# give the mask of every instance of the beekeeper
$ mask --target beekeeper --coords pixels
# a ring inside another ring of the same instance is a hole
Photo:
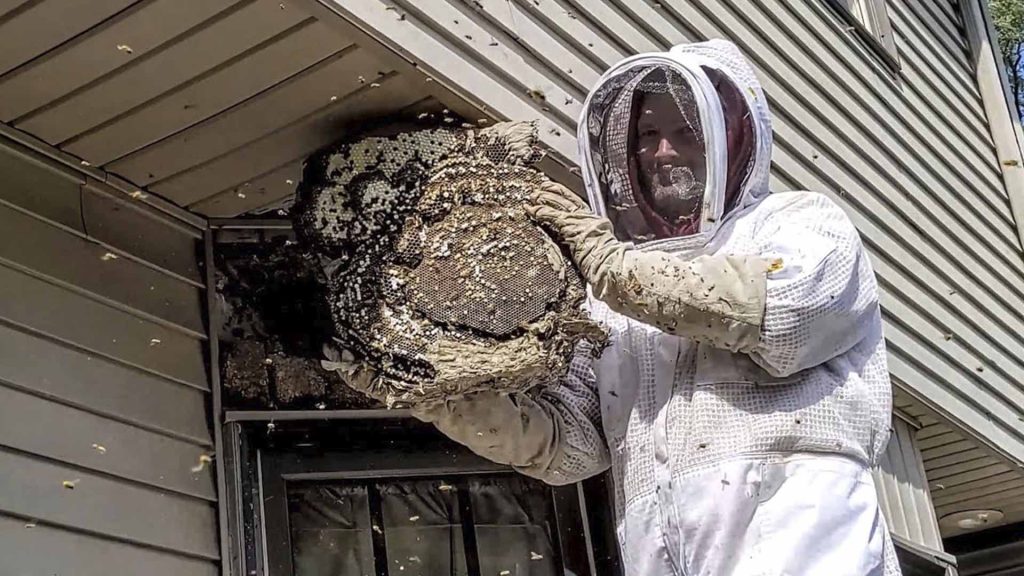
[[[590,286],[589,311],[611,333],[610,344],[598,355],[581,344],[566,378],[545,388],[518,394],[477,393],[413,412],[481,455],[553,484],[572,483],[612,468],[618,540],[628,575],[805,575],[852,576],[900,574],[869,470],[883,451],[889,436],[891,398],[875,278],[857,231],[842,210],[825,196],[810,192],[768,193],[772,130],[766,99],[749,64],[730,42],[712,41],[627,58],[605,73],[587,98],[579,125],[580,160],[591,208],[557,185],[538,193],[528,212],[564,243]],[[373,374],[361,370],[350,379],[357,387]]]

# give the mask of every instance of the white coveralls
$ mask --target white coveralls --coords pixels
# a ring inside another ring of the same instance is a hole
[[[544,389],[511,395],[480,393],[414,412],[486,458],[510,464],[523,473],[556,484],[576,482],[611,468],[614,484],[617,535],[628,576],[723,576],[788,575],[833,576],[896,575],[900,572],[869,470],[883,451],[889,436],[891,397],[875,278],[856,229],[840,208],[823,195],[809,192],[768,193],[771,133],[766,100],[750,67],[731,43],[714,41],[677,47],[670,53],[647,56],[716,69],[741,88],[753,120],[756,144],[745,183],[731,210],[708,228],[695,252],[685,254],[670,242],[657,243],[662,263],[697,255],[721,266],[726,255],[750,255],[781,264],[761,272],[761,293],[754,336],[745,328],[709,335],[677,336],[615,310],[595,297],[588,302],[590,314],[610,331],[610,344],[595,361],[589,349],[578,349],[567,378]],[[580,137],[591,206],[602,206],[603,184],[585,167],[594,141]],[[607,73],[587,100],[616,85]],[[581,137],[595,121],[585,111]],[[716,280],[724,286],[735,279],[728,274]],[[595,294],[600,291],[581,264]],[[698,270],[701,281],[717,279]]]

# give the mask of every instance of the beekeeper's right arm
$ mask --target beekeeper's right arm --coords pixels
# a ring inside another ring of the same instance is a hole
[[[432,423],[442,432],[479,455],[497,463],[507,464],[522,473],[556,486],[576,482],[605,471],[610,463],[608,448],[601,430],[600,411],[593,369],[594,362],[589,344],[584,342],[578,345],[566,376],[550,386],[517,393],[480,392],[448,400],[442,404],[414,408],[412,412],[418,419]],[[342,375],[351,386],[373,397],[372,370],[361,366]]]

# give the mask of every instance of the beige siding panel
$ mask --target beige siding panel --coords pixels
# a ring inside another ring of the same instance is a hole
[[[285,80],[296,73],[339,50],[341,44],[333,31],[315,21],[311,21],[272,43],[262,45],[231,60],[184,86],[139,109],[62,144],[64,150],[86,159],[96,165],[105,164],[170,135],[185,127],[201,121]],[[153,180],[147,174],[124,173],[120,175],[140,185],[144,185]]]
[[[74,42],[52,51],[47,57],[19,69],[17,73],[0,79],[0,120],[11,121],[96,79],[131,61],[144,58],[146,54],[166,41],[200,23],[238,0],[208,0],[184,3],[180,0],[153,0],[139,4],[145,8],[128,10],[79,38]]]
[[[927,459],[932,459],[958,453],[973,448],[976,444],[969,440],[959,440],[959,441],[922,451],[922,456]]]
[[[594,86],[606,67],[599,61],[595,62],[584,53],[569,43],[564,36],[554,36],[549,33],[549,29],[519,3],[507,3],[500,0],[481,0],[480,5],[487,13],[490,23],[496,31],[518,41],[541,65],[548,69],[551,76],[560,80],[566,87],[576,93],[575,99],[582,103],[591,86]],[[569,69],[573,70],[573,74],[567,73]]]
[[[128,574],[126,567],[144,567],[144,576],[218,576],[220,572],[215,563],[121,542],[94,537],[24,519],[0,516],[0,539],[4,549],[3,566],[12,575],[109,576],[116,574]]]
[[[211,158],[215,158],[291,124],[310,112],[329,107],[334,102],[361,88],[378,82],[379,72],[391,72],[364,50],[353,46],[308,69],[288,82],[266,91],[227,111],[161,142],[115,162],[108,167],[120,174],[145,174],[157,183],[191,168]],[[180,204],[189,203],[173,196],[166,196]]]
[[[345,132],[344,127],[359,129],[358,124],[353,125],[353,120],[408,105],[424,96],[402,80],[401,76],[380,79],[381,84],[390,88],[408,86],[408,88],[389,89],[379,94],[372,88],[363,88],[346,101],[316,113],[294,124],[196,170],[185,173],[180,177],[158,185],[154,189],[169,196],[178,196],[192,187],[209,186],[208,190],[218,191],[237,186],[242,186],[210,200],[190,205],[192,209],[204,214],[213,215],[221,201],[234,195],[235,200],[239,200],[238,191],[246,195],[245,201],[256,200],[261,206],[280,197],[279,193],[291,194],[300,179],[287,178],[267,183],[261,178],[247,180],[251,185],[246,187],[239,174],[261,174],[261,168],[278,166],[283,161],[290,164],[300,161],[314,151],[337,140]],[[222,214],[229,215],[231,211],[249,205],[244,203],[235,205]],[[260,198],[262,188],[269,202]],[[251,191],[254,197],[247,197]]]
[[[279,0],[260,0],[252,3],[244,2],[235,5],[228,14],[212,19],[192,32],[154,51],[150,56],[119,68],[112,74],[17,122],[17,127],[49,142],[62,142],[147,102],[274,37],[308,17],[300,9],[281,10]]]
[[[199,464],[201,454],[208,454],[207,449],[79,410],[0,385],[0,445],[112,476],[210,501],[217,501],[211,466],[204,466],[197,473],[191,470]],[[50,433],[40,434],[37,426],[57,424]]]
[[[16,183],[0,189],[0,376],[0,571],[37,574],[123,573],[210,575],[217,572],[218,547],[216,494],[212,471],[207,465],[193,474],[202,454],[214,451],[207,409],[209,399],[202,283],[185,275],[199,276],[196,245],[201,230],[93,179],[106,175],[63,161],[59,166],[24,147],[3,142],[0,181]],[[27,140],[25,145],[47,152],[44,144]],[[7,537],[10,529],[20,529],[16,537]]]
[[[908,83],[903,91],[904,97],[912,109],[920,111],[917,122],[926,127],[937,137],[939,145],[955,149],[958,157],[963,158],[969,171],[964,174],[976,178],[978,182],[962,187],[967,190],[984,190],[989,192],[984,200],[1005,219],[1010,220],[1008,203],[1000,178],[1000,169],[995,160],[994,149],[990,139],[986,134],[970,133],[965,128],[968,122],[980,122],[956,117],[952,109],[936,92],[942,90],[941,86],[920,81]],[[914,56],[905,58],[904,73],[911,77],[919,74],[918,69],[919,64]]]
[[[132,4],[134,0],[91,0],[87,2],[67,2],[59,0],[43,0],[0,24],[0,74],[4,74],[24,62],[36,57],[92,27]]]
[[[27,455],[0,450],[0,469],[5,470],[3,488],[0,492],[0,512],[85,531],[100,535],[183,553],[199,558],[218,559],[216,508],[210,503],[147,488],[94,473],[61,465]]]
[[[44,281],[4,266],[0,266],[0,319],[124,362],[202,389],[208,389],[202,341],[95,301],[90,300],[71,290]],[[98,261],[95,265],[100,266],[109,262]]]
[[[566,11],[573,11],[584,16],[594,27],[602,32],[612,42],[619,45],[626,54],[659,51],[661,47],[657,36],[644,29],[637,28],[629,15],[625,14],[623,10],[606,0],[593,1],[581,0],[566,0]],[[559,26],[558,30],[564,29]]]
[[[931,470],[928,473],[930,481],[936,486],[941,485],[946,488],[948,488],[955,483],[959,483],[959,476],[964,473],[988,468],[1001,462],[990,456],[986,456],[981,458],[969,459],[965,459],[955,464],[951,464],[943,467]]]
[[[977,378],[976,383],[986,387],[1003,401],[1019,410],[1024,409],[1024,392],[1017,385],[1024,370],[1019,363],[1005,356],[1002,350],[989,345],[987,339],[965,339],[950,337],[950,334],[960,334],[960,325],[955,317],[945,317],[928,310],[927,302],[914,301],[915,289],[906,290],[888,283],[892,275],[879,282],[882,289],[880,301],[887,314],[894,317],[919,339],[928,342],[937,342],[932,347],[936,352],[963,370],[970,370],[977,374],[992,372],[987,378]],[[875,258],[879,263],[877,275],[884,269],[888,273],[888,263],[881,258]],[[923,450],[932,447],[930,442]]]
[[[211,446],[206,411],[206,392],[161,378],[0,324],[0,382],[4,383],[89,412],[175,437],[184,439],[198,446],[207,447]]]
[[[884,502],[883,510],[889,529],[896,534],[906,535],[909,531],[896,475],[895,466],[899,463],[894,461],[892,453],[888,450],[881,457],[878,468],[874,472],[876,487],[879,493],[880,502]]]
[[[129,309],[149,315],[202,336],[205,332],[201,309],[203,291],[194,286],[148,267],[127,257],[104,261],[104,257],[112,252],[85,236],[52,222],[41,220],[0,200],[0,261],[29,269],[57,280],[87,290],[98,297]]]

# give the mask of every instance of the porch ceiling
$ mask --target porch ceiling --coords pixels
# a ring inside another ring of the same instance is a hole
[[[0,122],[30,135],[94,167],[124,179],[132,185],[206,216],[231,216],[270,209],[292,194],[300,176],[302,158],[366,120],[399,112],[465,107],[407,63],[368,41],[335,17],[319,21],[306,10],[311,4],[277,0],[93,0],[87,3],[70,0],[0,0]]]

